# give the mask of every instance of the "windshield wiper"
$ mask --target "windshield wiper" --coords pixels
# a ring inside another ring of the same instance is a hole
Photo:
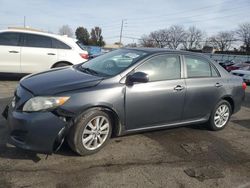
[[[86,73],[93,75],[94,75],[102,77],[109,77],[110,75],[100,72],[94,70],[83,66],[81,65],[82,66],[78,66],[78,70],[79,70]]]
[[[80,65],[81,70],[83,70],[85,72],[96,75],[98,75],[100,74],[96,71],[92,69],[81,66]]]

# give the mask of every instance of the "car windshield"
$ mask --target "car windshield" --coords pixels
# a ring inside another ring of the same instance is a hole
[[[113,51],[100,56],[88,61],[80,66],[80,69],[91,74],[94,74],[102,76],[112,76],[116,75],[120,73],[139,60],[147,55],[147,53],[142,51],[137,50],[123,49],[118,49],[120,50],[115,50]]]

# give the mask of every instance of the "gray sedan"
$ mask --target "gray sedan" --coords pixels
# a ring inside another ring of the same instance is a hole
[[[173,51],[162,49],[119,49],[95,58],[85,63],[76,66],[59,68],[36,74],[30,75],[21,80],[11,104],[7,106],[3,114],[9,122],[9,129],[11,143],[18,147],[38,152],[51,153],[59,148],[65,139],[73,150],[80,155],[92,154],[104,147],[111,135],[118,136],[138,132],[194,124],[205,124],[212,130],[221,130],[226,126],[232,114],[239,111],[245,92],[246,85],[241,78],[230,74],[217,64],[201,55],[183,51]]]

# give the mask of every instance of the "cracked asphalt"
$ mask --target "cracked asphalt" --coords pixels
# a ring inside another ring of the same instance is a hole
[[[107,146],[98,153],[90,156],[80,157],[73,153],[65,143],[56,154],[51,155],[46,158],[46,155],[24,151],[7,144],[7,132],[6,121],[0,116],[0,187],[6,188],[11,187],[54,187],[58,188],[71,187],[172,187],[184,188],[203,187],[229,187],[246,188],[250,187],[250,89],[248,86],[246,94],[246,99],[242,107],[241,111],[233,116],[229,124],[224,130],[217,132],[213,132],[206,129],[203,125],[183,127],[113,138]],[[6,104],[9,102],[18,81],[0,81],[0,111],[2,111]]]

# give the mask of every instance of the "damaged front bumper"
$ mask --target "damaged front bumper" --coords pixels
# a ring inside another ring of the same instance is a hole
[[[43,153],[50,154],[58,149],[61,145],[68,130],[70,125],[70,121],[66,121],[66,118],[57,115],[51,112],[33,112],[31,113],[15,111],[11,106],[7,106],[2,115],[7,119],[8,123],[8,128],[10,140],[10,144],[12,144],[19,148],[25,149],[26,150],[30,150],[39,153]]]

